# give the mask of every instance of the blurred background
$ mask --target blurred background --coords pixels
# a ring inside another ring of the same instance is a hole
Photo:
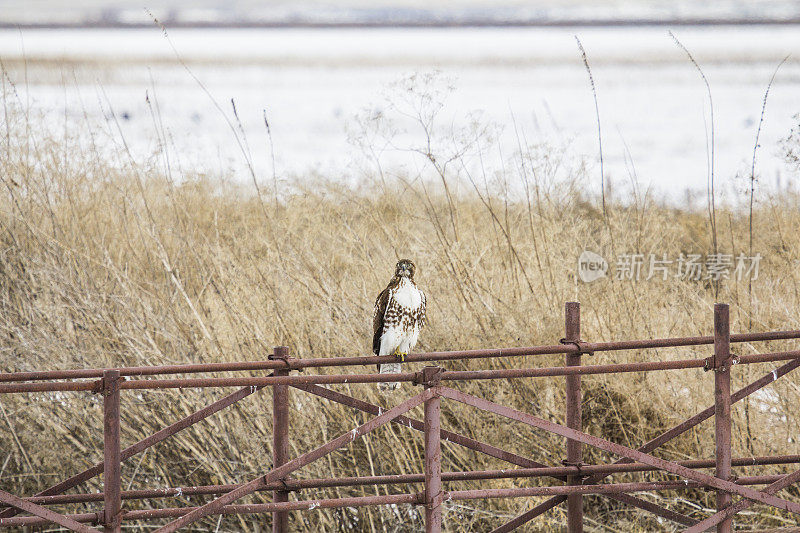
[[[276,174],[284,177],[312,172],[354,180],[364,171],[364,122],[391,109],[397,83],[415,74],[439,73],[437,83],[448,92],[441,116],[455,130],[480,118],[509,152],[524,141],[555,146],[599,169],[597,122],[592,91],[575,37],[583,42],[594,77],[603,132],[604,170],[611,190],[623,195],[634,186],[695,206],[705,202],[713,128],[715,172],[720,195],[749,188],[748,178],[765,90],[780,61],[789,56],[775,77],[763,123],[758,168],[761,184],[777,190],[791,186],[791,173],[778,146],[789,134],[800,105],[800,2],[779,0],[707,2],[638,0],[593,2],[580,0],[492,2],[461,0],[436,3],[398,0],[325,2],[183,1],[160,2],[148,9],[124,0],[92,0],[77,7],[61,1],[4,1],[0,1],[0,60],[31,108],[51,115],[54,123],[77,124],[88,116],[109,122],[115,114],[127,143],[138,156],[147,157],[168,144],[182,164],[200,172],[247,174],[240,145],[231,133],[232,98],[251,149],[260,153],[251,159],[258,172],[271,174],[273,162],[266,147],[271,140]],[[402,152],[383,146],[380,161],[405,173],[419,170]],[[711,101],[696,68],[668,34],[669,29],[690,50],[710,82]],[[155,135],[147,98],[158,102],[159,121],[165,135]],[[267,140],[265,114],[273,137]]]

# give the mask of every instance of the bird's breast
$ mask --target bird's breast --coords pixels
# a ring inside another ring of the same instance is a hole
[[[398,305],[408,309],[415,309],[421,306],[422,300],[422,294],[414,285],[414,284],[406,279],[403,279],[395,290],[393,296],[393,298]]]

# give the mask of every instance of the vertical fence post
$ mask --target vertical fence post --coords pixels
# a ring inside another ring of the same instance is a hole
[[[425,463],[424,467],[425,479],[425,515],[426,533],[440,533],[442,529],[442,499],[441,466],[440,419],[441,408],[440,397],[437,395],[425,401],[424,409]],[[422,381],[426,389],[439,385],[442,368],[438,367],[425,367],[422,372]]]
[[[104,370],[102,383],[104,420],[104,510],[103,517],[104,533],[119,533],[121,529],[121,489],[120,440],[120,391],[119,387],[120,375],[119,370]]]
[[[277,468],[288,462],[289,402],[289,385],[273,385],[273,468]],[[288,511],[274,511],[273,516],[272,533],[289,533],[288,521],[289,515]],[[272,359],[277,360],[288,361],[288,346],[279,346],[274,348]],[[273,494],[273,502],[287,502],[289,498],[289,491],[276,490]],[[274,370],[274,376],[289,376],[288,368]]]
[[[715,386],[715,430],[716,452],[716,477],[726,480],[731,479],[731,434],[732,430],[731,415],[731,366],[729,315],[729,308],[727,304],[716,303],[714,307],[714,364]],[[725,491],[717,490],[717,511],[721,510],[731,505],[731,494]],[[721,522],[717,526],[717,532],[728,533],[732,531],[733,521],[732,517]]]
[[[566,426],[582,431],[582,412],[581,375],[571,375],[566,377]],[[576,344],[580,342],[580,304],[576,302],[567,302],[565,306],[565,338],[563,342]],[[567,499],[567,528],[569,533],[583,533],[583,497],[579,495],[570,495]],[[573,465],[579,465],[582,461],[582,442],[568,439],[566,445],[566,464]],[[581,353],[574,354],[566,354],[565,359],[566,366],[581,366]],[[574,485],[581,483],[581,477],[568,476],[567,484]]]

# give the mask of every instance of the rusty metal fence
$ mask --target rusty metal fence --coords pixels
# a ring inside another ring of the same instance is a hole
[[[497,533],[512,531],[565,501],[567,505],[567,530],[572,533],[583,530],[583,495],[604,495],[685,527],[691,533],[708,530],[731,532],[735,515],[757,502],[800,515],[800,503],[776,496],[781,491],[800,480],[800,469],[788,475],[733,476],[734,467],[800,463],[800,455],[731,457],[731,405],[779,379],[800,366],[800,350],[737,356],[731,354],[730,343],[799,339],[800,331],[730,334],[728,305],[714,306],[714,336],[594,343],[581,340],[579,303],[570,302],[565,307],[565,335],[560,344],[520,348],[408,354],[406,363],[564,354],[565,366],[452,372],[436,366],[392,375],[364,374],[294,375],[290,372],[310,368],[357,366],[396,361],[395,356],[298,359],[290,357],[286,347],[277,347],[267,361],[31,372],[0,373],[0,394],[58,391],[82,391],[102,394],[104,418],[104,460],[32,496],[20,497],[0,490],[0,528],[56,524],[78,532],[120,531],[122,522],[155,519],[174,519],[155,531],[162,533],[174,532],[210,515],[271,513],[273,533],[289,532],[289,511],[396,504],[424,505],[426,532],[442,530],[442,506],[449,501],[500,498],[551,497],[493,531]],[[273,388],[273,469],[246,483],[122,491],[120,463],[266,387]],[[582,432],[581,376],[614,373],[644,372],[696,368],[714,371],[714,404],[635,449]],[[290,478],[292,473],[390,422],[424,433],[425,466],[416,474],[310,479]],[[458,402],[566,438],[565,461],[550,467],[524,456],[441,428],[441,400]],[[239,387],[236,391],[128,447],[120,449],[120,404],[122,391],[131,389]],[[558,424],[443,385],[462,381],[531,378],[564,375],[566,383],[566,424]],[[291,460],[289,454],[290,387],[375,416],[371,420]],[[654,450],[713,416],[715,424],[715,459],[669,461],[652,455]],[[614,364],[583,365],[582,356],[599,352],[713,345],[713,355],[708,358]],[[717,491],[717,512],[699,520],[637,497],[635,493],[693,488]],[[322,385],[379,383],[387,381],[409,382],[422,387],[418,394],[387,410]],[[441,472],[441,439],[510,463],[513,469]],[[289,500],[290,493],[314,488],[421,484],[423,491],[380,496]],[[547,477],[559,481],[559,485],[500,489],[446,490],[443,484],[455,481],[526,478]],[[124,510],[124,500],[160,498],[183,494],[216,496],[210,502],[194,507]],[[785,362],[736,392],[731,392],[731,374],[737,364]],[[667,481],[602,483],[613,474],[649,471],[667,472],[677,477]],[[166,378],[153,376],[232,371],[272,371],[267,377]],[[102,501],[102,510],[93,513],[63,514],[51,510],[51,505]],[[595,447],[620,457],[611,464],[584,464],[583,445]],[[102,473],[103,493],[66,493]],[[255,491],[273,491],[272,503],[235,504]],[[423,404],[424,420],[411,419],[406,413]],[[701,471],[713,467],[714,475]]]

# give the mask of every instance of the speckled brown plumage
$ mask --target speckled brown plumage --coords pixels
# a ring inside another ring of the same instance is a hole
[[[373,340],[372,347],[374,355],[380,355],[382,337],[390,328],[399,327],[404,335],[411,335],[415,328],[421,329],[425,325],[426,315],[426,301],[424,293],[419,291],[421,301],[417,307],[408,307],[394,297],[398,289],[408,282],[416,291],[418,289],[413,279],[416,269],[412,261],[404,259],[397,263],[395,275],[384,290],[376,298],[373,316]]]

